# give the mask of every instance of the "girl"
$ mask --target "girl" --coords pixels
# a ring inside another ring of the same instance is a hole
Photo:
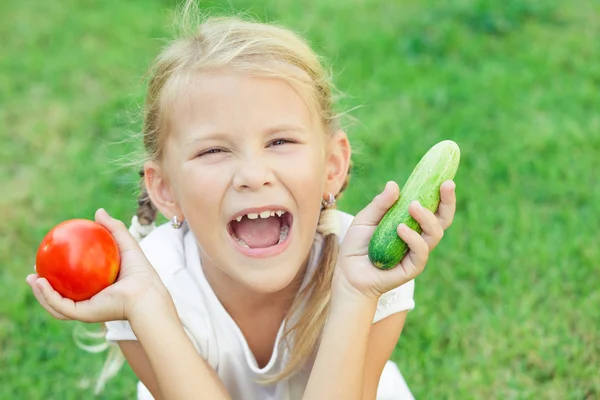
[[[169,44],[156,59],[150,75],[143,131],[148,158],[143,167],[143,190],[131,231],[135,236],[152,224],[157,211],[172,221],[153,230],[139,245],[123,224],[100,209],[94,218],[115,236],[122,254],[121,272],[116,283],[87,301],[75,303],[62,297],[35,274],[26,278],[39,302],[54,318],[106,323],[108,341],[116,342],[139,379],[139,399],[391,399],[413,398],[398,371],[388,361],[404,326],[407,311],[413,309],[414,278],[422,271],[431,252],[453,220],[455,207],[454,182],[442,184],[440,208],[435,215],[414,202],[409,211],[424,229],[421,235],[401,224],[397,234],[410,245],[410,252],[395,269],[380,271],[368,261],[368,241],[383,215],[399,196],[398,184],[392,182],[355,217],[335,210],[335,204],[349,181],[351,146],[334,113],[330,82],[317,57],[299,37],[284,28],[234,19],[208,19],[193,33]]]

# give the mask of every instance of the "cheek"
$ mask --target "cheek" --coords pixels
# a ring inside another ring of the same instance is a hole
[[[299,208],[300,215],[296,215],[301,223],[297,226],[300,230],[301,235],[311,242],[314,235],[314,230],[318,221],[326,179],[325,162],[321,154],[313,150],[302,152],[286,158],[285,167],[279,169],[277,173],[280,180],[290,193]]]
[[[278,175],[287,177],[286,181],[294,180],[297,186],[300,186],[305,189],[306,194],[314,195],[315,191],[322,191],[324,186],[326,176],[325,165],[325,161],[322,155],[313,148],[307,148],[300,151],[286,155],[280,162],[278,168]]]
[[[218,214],[214,212],[222,200],[222,195],[227,186],[228,182],[224,174],[202,168],[195,168],[191,167],[183,169],[178,192],[179,203],[185,216],[189,220],[204,220],[207,218],[217,218]]]

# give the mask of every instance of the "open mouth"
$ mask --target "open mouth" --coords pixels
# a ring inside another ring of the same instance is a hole
[[[268,209],[239,215],[229,222],[227,230],[234,241],[241,247],[245,249],[266,249],[276,247],[285,243],[288,239],[293,220],[291,213],[280,209]]]

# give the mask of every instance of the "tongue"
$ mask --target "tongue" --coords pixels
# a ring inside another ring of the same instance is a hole
[[[265,248],[277,244],[280,238],[281,224],[280,219],[276,217],[270,217],[265,219],[261,218],[251,220],[245,217],[239,222],[233,221],[232,229],[237,238],[242,240],[251,248]]]

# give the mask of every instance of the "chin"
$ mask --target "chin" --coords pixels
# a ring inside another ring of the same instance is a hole
[[[276,293],[281,291],[287,288],[294,283],[303,264],[301,260],[295,261],[293,257],[287,257],[277,262],[269,262],[254,260],[251,262],[246,261],[242,270],[237,273],[235,279],[254,292],[263,294]]]

